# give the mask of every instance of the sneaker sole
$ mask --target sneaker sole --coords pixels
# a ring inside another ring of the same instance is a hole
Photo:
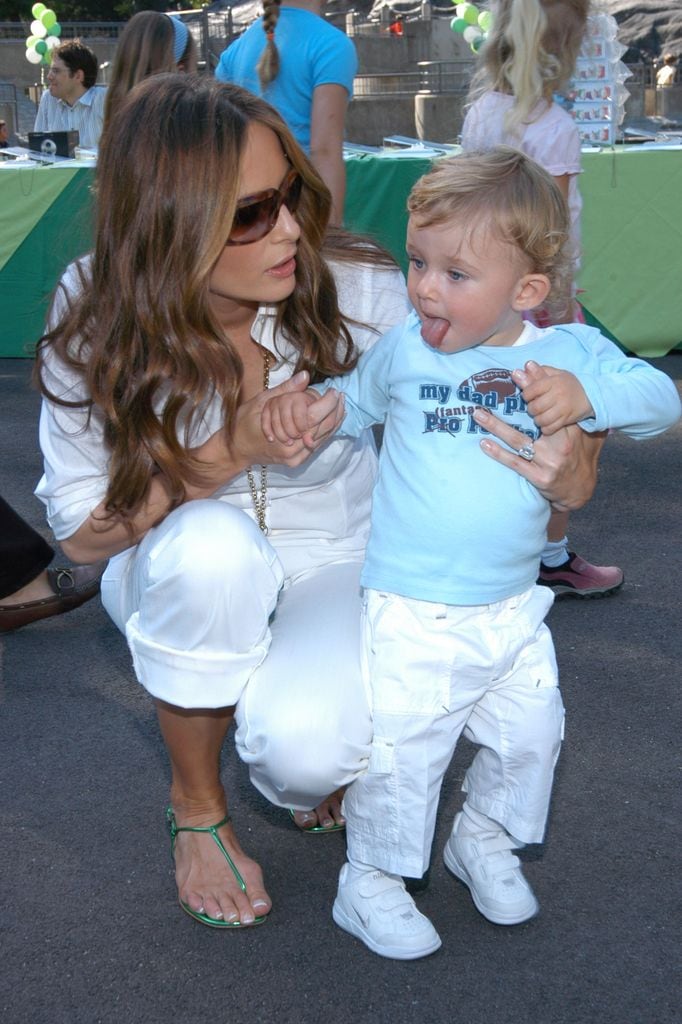
[[[620,583],[612,587],[604,589],[596,589],[580,590],[566,583],[556,583],[541,579],[538,579],[538,584],[549,588],[553,591],[556,598],[569,596],[577,598],[592,599],[597,599],[615,594],[623,586],[624,580]]]
[[[334,922],[343,930],[362,941],[371,951],[383,957],[400,960],[410,960],[425,957],[437,951],[442,945],[441,939],[437,935],[434,941],[418,949],[406,950],[402,948],[378,944],[365,930],[360,923],[350,918],[336,900],[333,905],[332,914]]]
[[[443,858],[446,868],[460,881],[467,886],[476,909],[489,921],[494,924],[507,926],[519,924],[531,919],[539,913],[539,904],[533,896],[534,908],[521,916],[512,916],[501,914],[496,915],[483,905],[479,900],[470,876],[463,865],[452,852],[446,843],[443,853]]]

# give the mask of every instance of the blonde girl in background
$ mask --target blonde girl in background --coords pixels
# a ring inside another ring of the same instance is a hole
[[[581,142],[575,122],[554,98],[566,88],[573,73],[586,27],[590,6],[589,0],[498,0],[490,5],[494,23],[480,54],[480,66],[473,79],[462,134],[462,147],[468,151],[480,151],[504,144],[521,150],[545,168],[554,178],[569,206],[571,237],[575,273],[579,267],[581,199],[577,181],[581,170]],[[569,549],[567,512],[554,512],[549,522],[547,545],[542,555],[539,581],[551,587],[556,596],[600,597],[617,591],[625,578],[619,567],[593,565]],[[572,283],[564,299],[564,314],[537,318],[540,325],[584,320]]]
[[[131,89],[145,78],[159,73],[175,71],[193,73],[196,69],[196,47],[192,36],[184,23],[178,18],[155,11],[141,11],[130,19],[120,37],[115,53],[104,111],[104,128],[108,124],[114,112]]]
[[[357,68],[357,56],[352,42],[344,33],[326,21],[323,16],[324,0],[264,0],[263,15],[223,52],[216,70],[216,78],[239,85],[264,98],[277,109],[308,156],[332,195],[331,224],[342,224],[346,181],[343,159],[343,143],[346,113]]]

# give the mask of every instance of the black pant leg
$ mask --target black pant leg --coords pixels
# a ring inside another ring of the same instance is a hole
[[[51,563],[54,553],[53,548],[0,497],[0,599],[8,597],[35,578]]]

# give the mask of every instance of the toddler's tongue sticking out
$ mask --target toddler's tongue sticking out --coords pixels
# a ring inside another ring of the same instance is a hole
[[[440,347],[450,326],[449,322],[445,319],[433,317],[422,317],[421,335],[425,342],[436,349]]]

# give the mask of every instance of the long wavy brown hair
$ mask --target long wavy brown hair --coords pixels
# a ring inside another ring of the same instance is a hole
[[[297,369],[307,369],[314,381],[348,371],[358,359],[351,336],[339,311],[335,281],[322,253],[330,208],[330,194],[277,113],[268,104],[236,86],[190,75],[164,73],[138,84],[121,104],[101,142],[98,161],[96,246],[90,262],[80,267],[81,287],[76,295],[61,290],[62,315],[38,344],[36,371],[38,384],[48,399],[64,406],[97,407],[103,416],[105,440],[111,455],[105,514],[128,522],[146,499],[153,474],[163,473],[174,507],[185,499],[185,483],[201,481],[201,466],[190,452],[189,441],[210,397],[221,400],[226,440],[231,441],[243,375],[242,359],[212,314],[209,288],[211,271],[222,251],[238,198],[240,164],[250,123],[260,123],[275,132],[290,163],[303,177],[302,197],[296,215],[302,230],[297,252],[296,289],[277,309],[277,326],[299,351]],[[50,392],[43,366],[49,351],[83,377],[90,399],[76,403]],[[341,236],[325,249],[327,257],[347,256],[349,242]],[[360,263],[373,259],[366,244],[356,252]],[[374,262],[387,263],[391,259],[376,252]]]

